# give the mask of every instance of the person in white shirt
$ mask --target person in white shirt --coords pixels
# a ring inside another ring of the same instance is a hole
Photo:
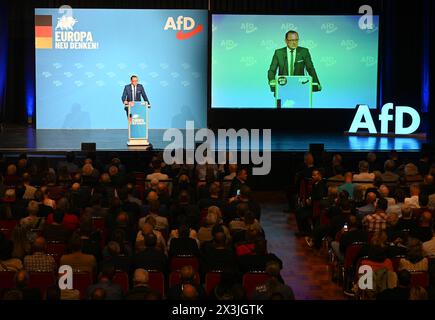
[[[158,180],[159,182],[163,180],[169,180],[169,176],[165,174],[161,173],[161,171],[162,163],[160,159],[154,159],[152,163],[152,167],[154,171],[153,173],[149,174],[146,176],[146,180],[148,180],[150,181],[154,179]],[[149,188],[149,182],[146,187]]]
[[[373,182],[375,178],[375,174],[373,173],[369,173],[369,165],[367,161],[363,160],[359,162],[359,174],[354,174],[353,179],[356,182]]]
[[[412,208],[420,208],[419,202],[420,188],[419,184],[417,183],[415,183],[410,186],[410,197],[406,198],[405,197],[404,204]]]

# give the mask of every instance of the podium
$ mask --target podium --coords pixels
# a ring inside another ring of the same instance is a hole
[[[308,75],[304,76],[277,76],[273,84],[275,85],[275,92],[276,104],[277,108],[312,108],[312,77]]]
[[[148,102],[140,102],[138,101],[133,104],[128,106],[128,139],[127,146],[149,146],[148,135],[148,112],[149,106]]]

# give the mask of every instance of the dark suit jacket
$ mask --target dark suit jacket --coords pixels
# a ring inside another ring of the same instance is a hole
[[[166,273],[168,264],[166,255],[161,251],[155,248],[145,248],[145,250],[138,253],[135,255],[133,265],[134,269],[141,268],[148,270],[157,270]]]
[[[305,69],[308,73],[312,78],[312,82],[320,84],[317,74],[311,59],[311,56],[308,49],[303,47],[296,47],[296,55],[294,61],[294,75],[305,75]],[[268,78],[269,82],[275,79],[277,70],[278,70],[278,75],[289,76],[289,71],[287,55],[287,47],[286,47],[275,50],[268,72]],[[318,86],[313,86],[313,91],[319,91]],[[271,90],[274,91],[274,89],[271,85]]]
[[[132,91],[131,84],[129,84],[124,87],[124,90],[121,98],[123,102],[126,101],[141,101],[141,97],[144,99],[142,100],[149,102],[144,89],[142,85],[141,84],[137,84],[136,93],[136,95],[133,100],[132,93]]]
[[[200,252],[197,243],[194,239],[190,238],[172,238],[170,242],[169,254],[168,252],[169,257],[173,257],[179,255],[193,255],[197,257],[201,256],[200,255]]]

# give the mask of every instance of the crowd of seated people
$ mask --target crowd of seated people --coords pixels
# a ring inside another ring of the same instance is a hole
[[[367,159],[359,161],[358,166],[346,168],[341,155],[335,155],[330,163],[324,162],[316,166],[312,153],[307,153],[304,158],[304,166],[295,178],[298,188],[298,204],[295,211],[298,230],[296,236],[305,237],[307,245],[318,253],[328,245],[335,265],[334,278],[342,281],[346,293],[350,296],[358,295],[358,288],[354,288],[358,281],[358,268],[362,265],[369,265],[377,273],[376,280],[383,277],[379,274],[384,273],[387,285],[377,291],[389,290],[384,294],[376,293],[368,296],[375,298],[379,294],[380,299],[399,297],[428,297],[435,300],[435,226],[434,221],[435,199],[435,163],[430,163],[428,155],[423,155],[419,161],[413,162],[400,160],[397,152],[392,152],[383,164],[378,162],[376,154],[368,153]]]
[[[194,299],[294,299],[293,293],[280,276],[282,261],[267,249],[266,235],[261,225],[261,208],[255,199],[247,183],[248,171],[235,165],[164,165],[161,153],[153,156],[148,167],[140,172],[131,172],[116,155],[105,164],[93,155],[79,161],[72,153],[68,153],[65,160],[30,159],[24,154],[17,159],[0,157],[0,298],[7,300],[34,299],[63,300],[90,299],[95,300]],[[72,266],[74,288],[61,288],[57,287],[58,268],[63,265]],[[37,283],[42,274],[49,280]]]

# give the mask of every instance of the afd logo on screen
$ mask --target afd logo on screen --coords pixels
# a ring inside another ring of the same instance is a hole
[[[203,26],[200,24],[196,24],[196,22],[193,18],[189,17],[178,16],[177,18],[172,17],[168,17],[164,26],[164,30],[170,30],[177,31],[176,36],[177,40],[186,40],[194,36],[199,33],[203,30]]]

